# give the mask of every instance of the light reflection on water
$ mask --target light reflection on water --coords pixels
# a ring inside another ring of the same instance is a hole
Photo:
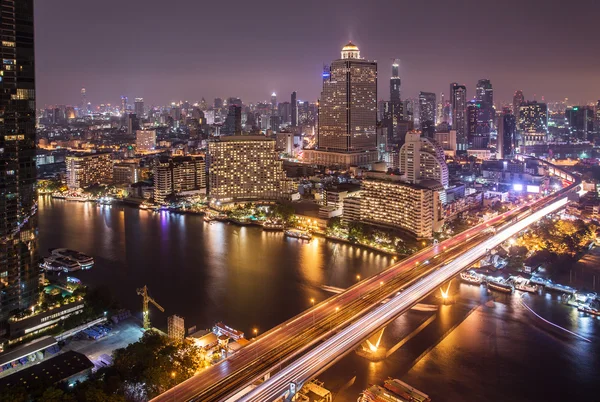
[[[242,227],[218,222],[207,223],[199,216],[152,212],[114,205],[109,207],[88,203],[69,202],[40,197],[40,242],[42,254],[50,247],[69,247],[94,256],[97,264],[91,271],[76,274],[86,283],[110,286],[120,302],[137,314],[142,305],[134,289],[147,284],[152,295],[166,310],[165,315],[151,309],[152,322],[165,328],[167,315],[178,314],[186,318],[186,326],[208,327],[221,320],[247,333],[254,325],[266,330],[284,321],[310,306],[310,297],[319,302],[332,295],[319,289],[322,284],[346,288],[354,283],[357,274],[364,278],[380,271],[391,263],[388,258],[372,251],[315,238],[310,242],[287,238],[280,232],[265,232],[255,227]]]

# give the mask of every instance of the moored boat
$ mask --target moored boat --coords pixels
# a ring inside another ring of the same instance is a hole
[[[77,251],[65,248],[54,249],[50,250],[52,255],[52,256],[63,257],[67,258],[74,261],[79,264],[81,269],[90,269],[94,264],[94,259],[87,255]]]
[[[481,276],[469,271],[465,272],[461,272],[460,275],[461,280],[468,283],[479,285],[482,283],[482,278]]]
[[[487,284],[488,288],[498,291],[506,293],[511,293],[514,291],[514,287],[512,285],[505,283],[492,281],[488,281]]]
[[[289,237],[301,239],[306,240],[310,240],[312,239],[312,235],[308,232],[296,229],[289,229],[285,231],[285,235]]]

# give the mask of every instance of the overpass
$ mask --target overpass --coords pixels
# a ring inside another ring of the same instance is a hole
[[[368,337],[414,305],[422,298],[482,256],[491,249],[536,221],[566,205],[568,193],[575,190],[579,183],[576,179],[572,184],[552,195],[500,215],[395,264],[378,274],[362,281],[263,334],[231,357],[205,370],[155,398],[154,401],[200,401],[204,402],[233,400],[252,401],[265,401],[278,399],[285,394],[289,396],[303,384],[328,367]],[[261,378],[269,379],[255,389],[244,396],[239,396],[249,385]]]

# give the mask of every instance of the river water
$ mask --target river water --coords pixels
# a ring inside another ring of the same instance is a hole
[[[135,292],[137,287],[148,285],[152,297],[166,309],[165,314],[151,307],[153,325],[165,329],[167,315],[177,314],[185,318],[187,327],[207,328],[219,320],[250,335],[252,328],[265,331],[309,307],[311,297],[319,301],[331,296],[321,286],[347,287],[356,281],[356,274],[364,278],[380,271],[392,263],[391,258],[373,251],[316,238],[309,242],[284,237],[282,233],[264,232],[259,228],[205,222],[199,216],[149,212],[121,206],[105,206],[56,200],[44,197],[39,199],[40,251],[55,247],[69,247],[94,256],[96,263],[94,269],[76,274],[85,283],[95,286],[106,285],[122,305],[141,317],[141,299]],[[389,377],[399,378],[429,394],[434,401],[600,401],[600,319],[579,313],[575,309],[561,304],[557,295],[499,294],[454,280],[451,286],[451,303],[443,306],[437,295],[430,295],[423,303],[440,306],[436,312],[410,311],[389,326],[382,339],[382,347],[391,348],[426,321],[423,329],[383,361],[374,363],[352,352],[318,377],[335,393],[335,401],[355,401],[361,390],[371,384],[380,384]],[[523,303],[542,317],[587,338],[588,342],[553,327],[533,315]]]

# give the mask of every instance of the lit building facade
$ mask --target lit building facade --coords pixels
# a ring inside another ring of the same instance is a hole
[[[360,153],[364,154],[368,163],[377,161],[377,62],[361,59],[359,48],[350,42],[342,50],[340,59],[333,61],[330,67],[323,74],[323,88],[319,105],[319,120],[317,146],[316,153],[311,150],[304,151],[309,162],[321,164],[332,164],[345,166],[358,162],[358,158],[353,158],[348,155]],[[331,155],[323,155],[324,151]]]
[[[137,152],[141,153],[154,151],[156,147],[156,130],[136,130],[136,148]]]
[[[0,190],[0,337],[4,334],[5,328],[3,324],[15,310],[29,308],[37,302],[39,273],[37,247],[36,161],[35,130],[36,119],[35,100],[34,18],[33,7],[33,0],[0,0],[2,31],[2,39],[0,46],[3,58],[1,67],[0,94],[0,163],[1,169]]]
[[[468,146],[467,129],[467,95],[466,86],[455,83],[452,83],[450,88],[451,94],[452,124],[452,128],[456,130],[457,140],[457,150],[465,152]]]
[[[154,202],[160,204],[164,204],[167,196],[183,192],[199,190],[206,187],[206,166],[204,158],[199,156],[184,156],[180,157],[166,158],[163,157],[156,160],[153,171],[154,175]]]
[[[427,137],[421,136],[419,132],[411,132],[406,135],[405,143],[400,150],[400,169],[410,183],[417,184],[424,180],[434,180],[441,184],[446,189],[449,183],[449,172],[446,162],[443,148],[434,140]]]
[[[137,163],[133,162],[122,162],[118,163],[114,163],[113,168],[113,184],[117,185],[122,184],[130,184],[137,183],[140,179],[140,169]]]
[[[287,193],[287,181],[282,162],[279,158],[275,146],[275,141],[262,136],[230,136],[209,141],[208,146],[207,159],[209,196],[212,202],[220,204],[248,201],[270,201],[282,199]]]
[[[436,97],[435,93],[423,92],[419,92],[419,101],[420,123],[422,134],[432,138],[435,132]]]
[[[521,135],[521,146],[527,146],[534,145],[543,143],[547,141],[548,125],[548,111],[546,103],[539,103],[535,101],[530,101],[522,104],[519,109],[518,127]]]
[[[365,223],[380,226],[403,229],[411,233],[417,238],[431,238],[435,228],[436,232],[440,225],[438,218],[440,209],[439,196],[436,191],[429,188],[401,181],[400,176],[389,175],[384,173],[369,172],[362,183],[360,215],[360,220]]]
[[[78,189],[87,187],[94,184],[107,184],[112,183],[113,165],[110,153],[93,153],[95,154],[75,155],[67,156],[65,160],[66,161],[67,181],[67,185],[69,189]]]

